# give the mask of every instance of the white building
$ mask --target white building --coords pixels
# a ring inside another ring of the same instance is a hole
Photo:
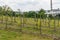
[[[51,10],[46,10],[46,11],[45,15],[46,13],[48,18],[49,14],[50,15],[54,16],[53,17],[57,15],[60,15],[60,9],[55,9]]]

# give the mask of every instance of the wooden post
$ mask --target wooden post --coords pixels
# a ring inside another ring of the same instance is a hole
[[[37,22],[36,26],[38,27],[38,15],[36,13],[37,18]]]
[[[49,22],[48,24],[49,26],[49,30],[50,28],[50,17],[48,17]]]
[[[2,13],[2,18],[1,23],[3,23],[3,15]]]
[[[20,22],[21,22],[20,26],[21,24],[20,28],[20,32],[22,32],[22,18],[20,14]]]
[[[22,27],[24,27],[24,13],[23,15],[23,19],[22,22],[23,20],[22,24],[23,23]]]
[[[41,23],[41,14],[40,16],[40,36],[42,34],[42,30]]]
[[[54,33],[56,33],[56,24],[55,21],[56,23],[55,19],[56,20],[54,16]]]
[[[11,25],[13,22],[13,16],[11,14]]]
[[[36,14],[34,14],[35,18],[34,17],[35,24],[35,28],[37,26],[36,17],[37,19]]]
[[[16,21],[16,14],[17,13],[13,12],[14,18],[14,24]]]
[[[8,19],[8,14],[6,14],[6,25],[5,29],[7,29],[7,27],[8,23],[7,25]],[[6,11],[6,13],[7,13],[7,12]]]

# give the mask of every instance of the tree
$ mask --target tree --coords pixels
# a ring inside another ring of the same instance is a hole
[[[0,15],[2,15],[2,7],[0,5]]]
[[[16,16],[20,16],[21,18],[22,14],[22,13],[20,9],[19,8],[17,13]]]
[[[5,5],[6,6],[2,6],[2,10],[1,11],[2,15],[11,15],[11,14],[13,11],[9,6]]]
[[[28,14],[28,12],[23,12],[23,14],[25,17],[29,17]]]
[[[45,13],[45,10],[43,9],[41,9],[38,14],[38,16],[39,14],[41,18],[45,18],[47,16],[43,13]]]
[[[30,17],[34,18],[36,13],[35,11],[31,11],[27,12],[24,12],[24,14],[26,17]]]

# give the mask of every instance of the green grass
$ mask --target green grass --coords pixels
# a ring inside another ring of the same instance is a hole
[[[46,37],[44,38],[40,36],[30,35],[31,34],[27,35],[29,34],[24,34],[16,32],[10,31],[0,30],[0,40],[52,40],[52,38],[48,38]]]

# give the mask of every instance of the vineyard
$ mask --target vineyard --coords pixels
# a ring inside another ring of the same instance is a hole
[[[15,1],[9,0],[0,0],[0,40],[60,40],[60,10],[59,5],[56,5],[60,3],[59,2],[58,0],[13,0]]]
[[[3,30],[11,31],[15,32],[22,33],[21,35],[22,35],[26,34],[24,35],[29,34],[26,36],[30,35],[34,35],[37,36],[35,35],[39,36],[39,35],[46,38],[51,38],[51,39],[52,40],[52,38],[58,38],[60,37],[59,34],[60,36],[60,19],[57,19],[53,18],[55,19],[45,18],[47,19],[38,18],[34,17],[36,18],[30,18],[22,17],[18,16],[18,17],[4,16],[0,16],[0,29]],[[44,40],[44,38],[42,39]],[[39,38],[38,40],[40,40]],[[32,40],[32,39],[31,38],[31,40]]]

